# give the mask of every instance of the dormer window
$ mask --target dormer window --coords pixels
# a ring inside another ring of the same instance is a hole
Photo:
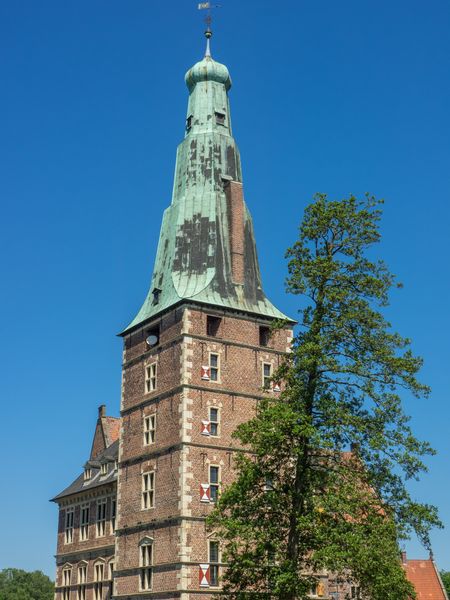
[[[153,298],[153,305],[155,305],[159,304],[161,289],[157,288],[154,288],[152,292]]]
[[[92,470],[90,467],[86,467],[84,471],[84,481],[89,481],[92,477]]]
[[[216,123],[219,125],[225,125],[225,114],[221,112],[216,111],[215,114]]]
[[[101,464],[100,473],[101,471],[101,476],[103,476],[107,475],[108,471],[108,465],[106,462]]]
[[[188,131],[190,130],[192,126],[193,116],[191,115],[187,117],[186,122],[186,130]]]

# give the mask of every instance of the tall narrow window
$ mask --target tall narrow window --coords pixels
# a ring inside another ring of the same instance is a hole
[[[80,511],[80,541],[84,541],[88,539],[89,535],[89,519],[90,507],[88,503],[81,505]]]
[[[150,445],[155,443],[156,418],[155,414],[144,417],[144,445]]]
[[[115,532],[116,526],[116,518],[117,506],[117,502],[116,498],[112,498],[111,501],[111,519],[110,517],[111,533]]]
[[[140,546],[140,564],[141,568],[140,579],[140,584],[141,590],[152,590],[152,577],[153,551],[153,547],[152,543],[145,543]]]
[[[65,543],[68,544],[73,542],[74,517],[74,508],[72,507],[66,509],[65,518],[65,536],[64,534]]]
[[[148,509],[154,507],[154,494],[155,474],[152,470],[152,472],[147,472],[142,475],[142,509]]]
[[[219,381],[220,366],[219,363],[219,355],[215,353],[210,353],[210,380],[213,381]]]
[[[101,464],[100,470],[101,476],[103,476],[107,475],[108,471],[108,464],[109,463],[105,462]]]
[[[210,501],[215,502],[218,500],[220,483],[219,485],[219,479],[220,467],[211,465],[209,468],[209,473],[210,495]]]
[[[87,563],[83,563],[78,566],[77,575],[77,585],[78,583],[77,592],[77,600],[86,600],[86,594],[87,572]]]
[[[218,335],[221,322],[221,318],[210,315],[207,315],[207,335],[212,337],[216,337]]]
[[[62,583],[63,587],[62,594],[62,599],[65,600],[70,600],[70,590],[71,578],[72,568],[69,566],[63,568],[62,575]]]
[[[219,436],[219,409],[214,407],[210,407],[209,411],[210,431],[210,435],[213,436]]]
[[[96,536],[101,537],[105,535],[106,531],[106,509],[107,503],[106,499],[102,499],[97,502],[97,509],[96,532]]]
[[[357,586],[351,586],[351,598],[359,600],[361,597],[360,588]]]
[[[267,390],[270,389],[271,384],[272,370],[272,364],[270,363],[263,363],[262,379],[263,387],[263,388]]]
[[[107,599],[109,600],[112,598],[113,594],[113,587],[114,583],[113,579],[114,569],[114,561],[110,561],[108,565],[108,577],[109,581],[108,588],[108,592]]]
[[[146,366],[145,369],[145,389],[146,393],[148,393],[156,390],[157,384],[157,366],[156,362]]]
[[[92,469],[89,467],[85,467],[84,474],[84,481],[89,481],[92,477]]]
[[[96,563],[94,566],[94,600],[102,600],[103,596],[103,591],[104,569],[104,563]]]
[[[217,587],[219,584],[219,542],[210,540],[209,543],[209,554],[210,576],[210,586]]]

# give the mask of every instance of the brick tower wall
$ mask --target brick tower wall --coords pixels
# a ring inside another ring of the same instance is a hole
[[[245,317],[231,312],[208,311],[198,307],[186,306],[172,310],[167,315],[124,337],[122,400],[121,411],[122,421],[119,454],[118,489],[118,521],[116,535],[115,582],[115,597],[181,598],[185,600],[214,597],[219,588],[199,586],[200,564],[208,564],[208,535],[205,520],[215,503],[201,501],[200,484],[209,484],[209,465],[219,466],[220,485],[228,486],[234,479],[233,454],[239,450],[237,442],[230,436],[238,425],[254,416],[257,401],[263,394],[276,392],[263,390],[263,363],[271,364],[275,371],[290,345],[293,334],[289,328],[275,332],[265,347],[260,345],[260,328],[270,324],[262,319]],[[144,591],[140,589],[140,544],[151,542],[153,547],[152,589]],[[142,473],[154,471],[154,508],[142,509]],[[204,435],[202,421],[208,421],[210,406],[219,410],[219,436]],[[155,441],[149,445],[144,445],[144,417],[153,414],[156,418]],[[157,364],[156,390],[146,391],[146,366]],[[219,376],[217,382],[207,378],[211,352],[219,356]],[[159,344],[152,349],[145,343],[149,330],[153,331],[157,325],[160,331]],[[217,317],[213,327],[208,330],[208,316]]]

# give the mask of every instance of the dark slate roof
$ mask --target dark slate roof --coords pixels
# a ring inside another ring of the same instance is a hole
[[[57,502],[62,499],[75,494],[81,493],[85,491],[97,488],[117,481],[117,472],[114,467],[118,456],[119,440],[117,440],[103,451],[96,459],[87,461],[85,466],[92,469],[92,476],[88,481],[84,481],[84,472],[80,475],[65,489],[50,501]],[[107,474],[102,476],[100,472],[101,463],[107,463],[108,467]]]

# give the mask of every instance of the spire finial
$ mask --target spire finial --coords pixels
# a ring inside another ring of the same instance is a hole
[[[209,2],[203,2],[198,4],[198,10],[207,10],[207,14],[205,18],[205,22],[207,26],[205,33],[205,36],[207,40],[205,55],[205,57],[211,57],[210,42],[212,35],[211,25],[212,21],[211,10],[213,8],[219,8],[221,5],[213,5]]]

